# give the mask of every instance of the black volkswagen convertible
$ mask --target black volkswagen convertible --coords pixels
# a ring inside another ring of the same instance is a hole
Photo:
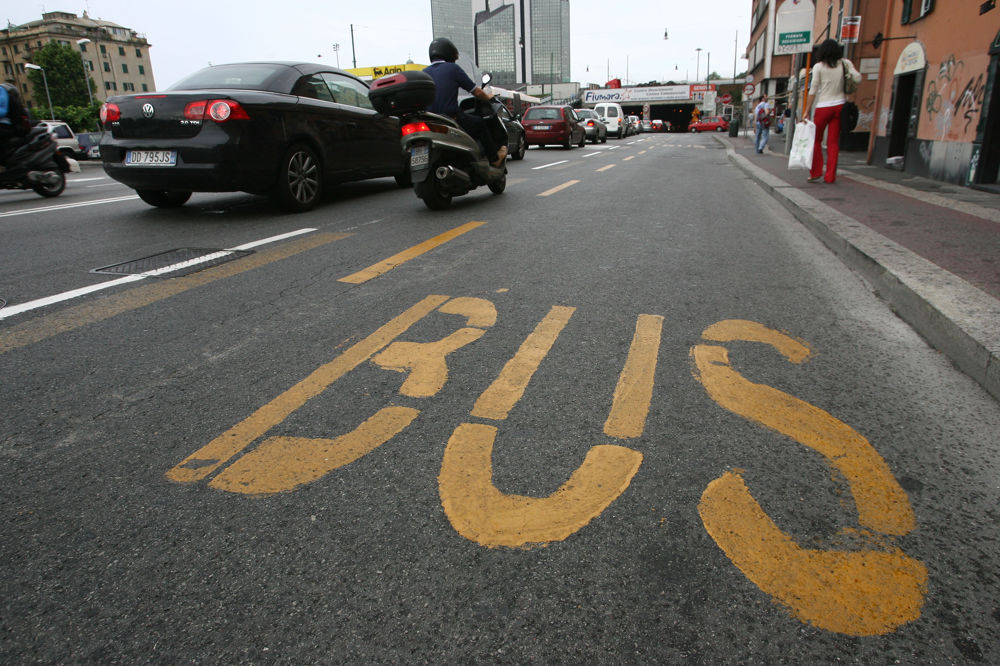
[[[338,182],[393,176],[402,187],[409,187],[408,162],[401,149],[399,119],[376,112],[368,99],[368,84],[344,71],[317,64],[282,62],[251,62],[211,66],[184,78],[164,91],[110,97],[100,110],[104,133],[100,145],[103,167],[109,176],[136,190],[142,200],[157,207],[181,207],[193,192],[240,191],[271,196],[289,211],[299,212],[314,208],[328,187]]]

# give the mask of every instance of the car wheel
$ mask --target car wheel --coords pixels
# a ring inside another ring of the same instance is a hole
[[[583,133],[580,140],[577,146],[582,148],[585,147],[586,141],[586,135],[587,134]]]
[[[698,132],[697,128],[692,127],[689,131],[692,133],[696,133]]]
[[[526,153],[528,147],[526,141],[525,137],[523,135],[519,138],[517,146],[512,156],[512,160],[522,160]]]
[[[492,192],[497,195],[503,193],[505,189],[506,183],[506,173],[504,173],[503,176],[496,180],[488,183],[488,186],[491,191]]]
[[[57,178],[55,182],[48,184],[39,183],[32,186],[32,189],[41,196],[48,198],[56,197],[64,191],[66,182],[65,179],[65,174],[58,170],[53,170]]]
[[[173,191],[151,190],[140,189],[135,191],[140,199],[152,206],[162,208],[175,208],[184,205],[190,198],[192,192],[186,191]]]
[[[281,163],[278,174],[278,181],[273,192],[274,199],[284,208],[290,212],[303,212],[313,209],[318,203],[323,191],[323,177],[321,165],[316,152],[306,144],[295,144],[288,149]]]
[[[567,135],[562,145],[563,149],[571,149],[572,145],[571,140],[571,134],[567,134]]]
[[[434,175],[439,164],[432,164],[430,167],[430,172],[426,179],[422,182],[414,183],[414,190],[417,195],[425,204],[430,210],[444,210],[450,207],[452,200],[452,196],[444,192],[440,183]]]
[[[606,134],[601,137],[601,143],[606,143],[607,141],[607,134],[605,133]]]

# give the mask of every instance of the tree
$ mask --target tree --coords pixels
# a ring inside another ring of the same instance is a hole
[[[33,97],[38,100],[46,100],[45,82],[47,81],[49,94],[53,106],[72,106],[87,107],[89,103],[87,83],[89,72],[85,78],[81,53],[69,46],[64,46],[55,41],[51,41],[33,53],[33,63],[45,69],[45,77],[39,70],[28,70],[28,78],[33,87]]]
[[[722,79],[721,75],[714,71],[707,75],[707,79],[710,80],[717,80]]]

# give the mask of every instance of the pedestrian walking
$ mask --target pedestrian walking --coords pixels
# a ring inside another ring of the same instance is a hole
[[[770,107],[768,103],[768,98],[765,93],[754,110],[755,127],[756,131],[755,148],[757,153],[762,153],[768,142],[769,137],[770,117]]]
[[[850,61],[843,58],[842,46],[836,40],[827,39],[817,49],[817,63],[812,67],[809,91],[811,98],[811,113],[815,127],[815,138],[812,164],[808,182],[818,182],[822,177],[825,183],[835,183],[839,151],[839,142],[841,123],[841,113],[846,102],[847,89],[853,89],[861,80],[861,75]],[[825,131],[827,150],[825,174],[822,144]]]

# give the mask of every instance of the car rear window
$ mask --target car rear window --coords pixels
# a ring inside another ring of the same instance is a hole
[[[270,82],[285,73],[287,68],[270,64],[249,64],[222,65],[205,68],[182,79],[167,89],[172,90],[213,89],[222,88],[261,90],[268,90]]]
[[[560,109],[550,109],[534,108],[527,111],[523,117],[527,120],[556,120],[561,119]]]

